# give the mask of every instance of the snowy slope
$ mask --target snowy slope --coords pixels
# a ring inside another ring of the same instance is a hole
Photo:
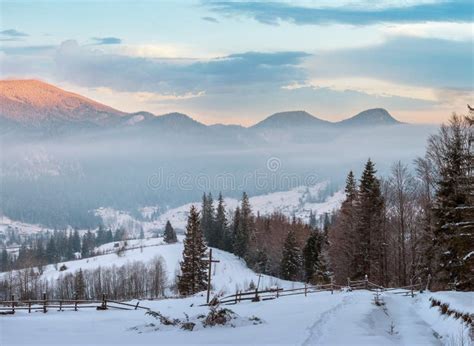
[[[74,273],[80,269],[84,270],[124,265],[128,262],[138,261],[146,264],[157,256],[161,256],[164,260],[168,281],[168,286],[172,284],[177,269],[182,258],[183,246],[182,242],[183,236],[178,236],[180,242],[175,244],[165,244],[161,238],[154,238],[148,239],[127,241],[127,246],[131,250],[126,250],[120,257],[115,253],[106,253],[114,250],[114,243],[105,244],[97,249],[108,254],[73,261],[61,262],[58,266],[50,265],[45,267],[42,277],[51,280],[57,279],[58,277],[67,273]],[[225,293],[234,293],[236,289],[246,289],[252,280],[256,284],[259,276],[246,266],[245,262],[234,255],[218,249],[213,249],[213,256],[221,262],[213,265],[212,278],[213,288],[216,292],[221,291]],[[269,276],[263,276],[261,279],[261,287],[268,287],[276,285],[280,287],[293,287],[294,283],[282,280]],[[63,271],[56,270],[65,264],[67,269]]]
[[[325,213],[329,213],[339,208],[345,196],[343,191],[337,192],[325,199],[321,199],[321,195],[328,185],[328,182],[323,182],[311,187],[301,186],[288,191],[270,193],[265,195],[255,196],[250,198],[250,203],[255,214],[258,212],[262,215],[267,215],[276,212],[280,212],[289,217],[295,216],[303,220],[308,223],[311,210],[315,215],[321,215]],[[122,227],[128,230],[134,234],[138,234],[141,228],[150,235],[153,231],[162,230],[168,220],[177,229],[183,230],[186,224],[187,218],[191,205],[195,205],[199,210],[201,206],[201,202],[193,202],[182,206],[164,211],[159,215],[161,209],[157,206],[150,206],[140,209],[144,220],[138,220],[126,212],[117,210],[110,208],[101,208],[96,210],[96,214],[101,217],[105,226],[114,229]],[[226,198],[225,202],[227,209],[234,210],[239,204],[238,199]],[[151,217],[158,214],[155,218]]]

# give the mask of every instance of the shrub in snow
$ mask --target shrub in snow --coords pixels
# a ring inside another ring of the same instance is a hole
[[[68,268],[64,263],[59,269],[59,271],[64,271],[68,269]]]
[[[206,327],[208,326],[225,325],[232,320],[235,319],[236,315],[232,310],[225,308],[220,308],[219,305],[214,305],[216,306],[211,306],[208,314],[203,322],[203,326]]]

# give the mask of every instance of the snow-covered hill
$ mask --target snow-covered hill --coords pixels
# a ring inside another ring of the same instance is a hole
[[[276,192],[264,195],[256,196],[250,198],[250,203],[254,212],[262,215],[266,215],[276,212],[280,212],[289,217],[295,216],[302,219],[304,222],[308,222],[311,212],[319,216],[325,213],[330,213],[339,208],[345,196],[342,191],[337,192],[326,198],[321,197],[330,184],[327,182],[323,182],[311,187],[301,186],[288,191]],[[163,211],[158,206],[149,206],[141,209],[142,220],[133,217],[130,213],[109,208],[101,208],[96,210],[96,214],[101,217],[105,226],[113,229],[122,228],[126,229],[133,234],[138,234],[142,228],[146,233],[151,234],[157,230],[162,230],[169,219],[175,229],[184,230],[191,205],[195,205],[199,210],[201,206],[201,202],[194,202],[175,208]],[[233,210],[239,205],[239,200],[231,198],[225,198],[225,204],[228,209]]]
[[[96,249],[96,252],[105,254],[78,260],[63,262],[53,265],[49,265],[44,268],[41,279],[54,280],[69,273],[76,273],[79,269],[88,270],[99,268],[103,269],[114,266],[118,267],[136,261],[147,264],[157,257],[161,257],[165,266],[168,288],[172,285],[182,257],[183,247],[182,240],[184,236],[179,236],[179,242],[174,244],[165,244],[161,238],[139,239],[126,241],[126,250],[118,255],[116,250],[124,246],[124,242],[114,242],[103,245]],[[238,289],[247,289],[252,281],[257,285],[258,275],[247,267],[243,260],[230,253],[217,249],[213,249],[213,257],[221,262],[214,264],[212,272],[212,284],[214,292],[233,293]],[[292,287],[295,283],[264,275],[260,278],[260,288],[278,285],[280,287]],[[64,264],[67,269],[59,270]]]

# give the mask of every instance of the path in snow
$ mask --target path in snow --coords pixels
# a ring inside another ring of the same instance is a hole
[[[412,301],[407,302],[406,300],[411,300],[411,297],[392,294],[387,294],[384,298],[389,315],[393,322],[398,337],[401,344],[426,345],[441,345],[440,340],[435,335],[435,333],[432,329],[419,315]]]
[[[371,302],[373,296],[364,292],[354,292],[350,295],[345,296],[341,302],[320,315],[310,328],[308,337],[302,344],[303,346],[314,345],[347,345],[349,339],[352,345],[441,345],[434,332],[428,324],[416,313],[411,297],[388,294],[384,294],[385,306],[377,306]]]

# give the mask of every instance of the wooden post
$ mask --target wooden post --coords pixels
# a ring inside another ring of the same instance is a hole
[[[74,310],[77,311],[78,311],[78,295],[76,292],[74,295],[75,304],[74,302]]]
[[[430,286],[431,276],[431,274],[428,274],[426,289],[428,291]]]
[[[60,303],[59,311],[62,311],[62,302],[64,301],[60,300],[59,304]]]
[[[44,291],[43,296],[43,313],[46,313],[47,311],[47,310],[46,303],[47,305],[46,298],[46,294]]]
[[[276,293],[276,297],[279,298],[279,289],[277,284],[276,291],[277,289]]]
[[[29,298],[28,305],[28,313],[31,313],[31,302]]]
[[[351,287],[350,283],[350,279],[348,276],[347,281],[347,285],[350,291]]]
[[[331,294],[333,294],[334,289],[333,278],[331,278]]]
[[[411,277],[410,281],[411,291],[411,296],[413,299],[414,295],[414,289],[413,284],[413,280]]]
[[[211,277],[212,259],[212,249],[213,248],[209,249],[209,255],[208,272],[208,279],[207,296],[207,302],[209,305],[210,297],[211,281]]]
[[[423,291],[421,277],[418,277],[418,281],[419,291],[421,293],[423,293]]]
[[[257,289],[256,287],[255,292],[254,302],[258,302],[260,300],[258,294],[258,287]]]
[[[107,304],[106,295],[104,292],[102,295],[102,309],[105,309],[103,310],[107,309]]]
[[[365,280],[364,278],[365,284],[365,289],[368,289],[368,276],[369,275],[365,274]]]
[[[212,263],[217,263],[221,261],[211,259],[213,258],[212,257],[212,248],[209,249],[208,269],[208,278],[207,297],[207,304],[209,304],[210,300],[211,281],[212,265]]]
[[[236,288],[235,299],[235,304],[237,304],[238,295],[238,291]]]
[[[304,292],[305,298],[307,295],[307,283],[305,283]]]
[[[139,305],[140,301],[138,301],[135,307],[135,310],[137,310]]]
[[[11,295],[11,299],[12,311],[13,315],[15,312],[15,304],[14,299],[15,299],[14,295]]]

